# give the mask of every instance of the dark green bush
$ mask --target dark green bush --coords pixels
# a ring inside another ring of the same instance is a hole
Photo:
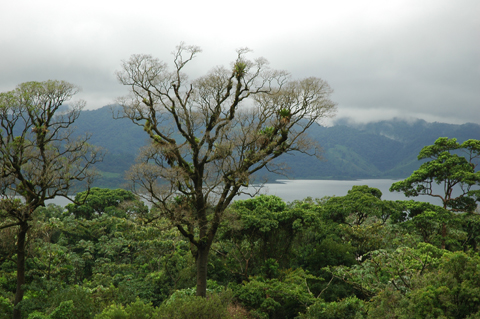
[[[309,291],[307,284],[308,279],[314,281],[318,279],[308,274],[301,269],[287,270],[282,271],[278,279],[267,279],[260,277],[251,277],[249,281],[245,282],[240,285],[234,284],[231,285],[235,298],[243,305],[254,315],[259,318],[293,318],[300,312],[304,312],[307,306],[315,302],[315,298]]]
[[[70,318],[81,319],[93,319],[95,312],[99,312],[99,309],[96,308],[91,292],[84,288],[77,286],[73,286],[66,289],[60,290],[51,296],[51,300],[53,307],[57,307],[56,310],[60,306],[66,302],[71,302],[73,306],[72,311],[71,309],[72,317]],[[54,310],[52,313],[56,311]]]
[[[194,296],[184,296],[181,298],[177,298],[160,306],[158,309],[157,319],[189,319],[193,318],[200,319],[225,319],[230,318],[227,309],[231,299],[222,294],[213,294],[205,298]]]
[[[46,315],[38,311],[35,311],[29,314],[28,319],[48,319],[50,318]],[[5,318],[7,318],[6,316]],[[11,318],[11,315],[10,316]]]
[[[13,310],[13,305],[8,299],[1,296],[0,297],[0,319],[9,318],[12,316]]]
[[[157,318],[157,308],[153,307],[152,303],[145,303],[137,297],[137,300],[130,304],[125,307],[122,305],[117,304],[111,305],[103,310],[102,313],[95,316],[95,319],[153,319]]]
[[[49,319],[76,319],[78,318],[74,311],[74,305],[72,300],[67,301],[61,302],[59,306],[49,315]]]
[[[47,315],[38,311],[35,311],[29,314],[28,319],[75,319],[77,318],[73,311],[74,309],[73,301],[69,300],[69,301],[62,302],[61,304],[50,313],[50,315]]]
[[[306,313],[299,316],[298,319],[314,319],[318,318],[327,319],[360,319],[367,318],[367,311],[365,303],[361,300],[353,296],[354,297],[349,297],[338,302],[333,302],[327,303],[322,300],[317,302],[313,305],[308,308]]]
[[[95,319],[129,319],[129,316],[122,305],[121,305],[113,304],[115,305],[111,305],[103,310],[101,314],[95,316]]]

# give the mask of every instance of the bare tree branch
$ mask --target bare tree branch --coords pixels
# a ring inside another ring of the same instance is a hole
[[[136,164],[131,169],[127,177],[132,181],[132,189],[140,196],[148,200],[164,214],[196,248],[195,255],[197,262],[197,294],[203,295],[206,282],[206,262],[210,248],[226,208],[242,190],[252,184],[253,174],[264,168],[276,172],[282,172],[282,167],[273,161],[284,154],[295,152],[318,154],[320,147],[304,135],[308,128],[335,113],[335,104],[329,98],[332,91],[326,82],[318,78],[291,81],[287,72],[270,69],[265,58],[250,60],[246,56],[250,50],[246,48],[239,49],[235,60],[230,68],[217,67],[204,76],[192,81],[183,73],[186,66],[201,50],[195,46],[187,46],[181,43],[173,53],[173,71],[169,70],[166,64],[148,55],[133,55],[129,60],[122,63],[122,70],[116,73],[118,80],[131,89],[129,95],[118,100],[124,111],[113,116],[131,119],[133,123],[143,126],[151,141],[151,145],[144,148]]]

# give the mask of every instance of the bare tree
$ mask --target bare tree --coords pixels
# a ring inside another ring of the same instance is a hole
[[[95,175],[90,166],[102,158],[98,150],[87,143],[89,135],[73,139],[72,125],[79,115],[85,103],[81,101],[62,107],[64,102],[69,100],[79,91],[78,87],[63,81],[46,81],[44,82],[29,82],[21,84],[14,90],[0,94],[0,197],[0,229],[15,227],[17,231],[16,253],[17,271],[17,285],[15,299],[14,319],[22,317],[18,304],[23,299],[24,291],[22,287],[25,283],[25,265],[27,237],[36,208],[45,205],[45,201],[58,196],[68,197],[74,190],[75,182],[83,182],[82,187],[89,189]]]
[[[190,242],[196,260],[197,274],[197,296],[205,296],[206,288],[208,255],[216,233],[227,207],[243,188],[250,185],[253,174],[263,168],[276,172],[280,168],[271,161],[283,154],[295,151],[315,153],[319,150],[305,135],[306,130],[316,122],[335,113],[335,105],[329,98],[332,91],[326,82],[317,78],[308,78],[298,81],[290,81],[288,73],[270,69],[266,60],[262,58],[251,61],[246,58],[249,49],[240,49],[236,59],[230,68],[216,67],[204,76],[192,81],[183,73],[184,67],[201,51],[198,47],[181,45],[173,53],[174,70],[170,71],[166,64],[148,55],[134,55],[127,61],[123,61],[122,70],[116,74],[122,84],[130,87],[130,95],[119,100],[122,110],[115,117],[126,117],[145,129],[152,143],[144,149],[137,163],[130,170],[129,177],[133,183],[133,190],[156,206]]]

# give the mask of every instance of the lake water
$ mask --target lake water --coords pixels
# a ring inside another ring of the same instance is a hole
[[[317,198],[321,198],[325,196],[345,196],[350,189],[355,185],[368,185],[369,187],[378,188],[382,193],[382,199],[387,200],[397,200],[414,199],[420,201],[427,201],[437,205],[441,205],[441,200],[427,196],[420,196],[416,198],[407,198],[402,193],[394,192],[390,192],[389,189],[393,183],[400,180],[382,179],[364,179],[360,180],[277,180],[276,183],[267,183],[260,193],[277,196],[288,202],[295,200],[300,200],[308,197]],[[237,198],[242,199],[249,198],[248,195],[241,195]],[[438,192],[439,194],[442,188],[439,185]]]
[[[262,194],[275,195],[288,202],[295,200],[300,200],[308,197],[317,198],[321,198],[325,196],[345,196],[350,189],[355,185],[367,185],[370,187],[378,188],[382,193],[382,199],[387,200],[395,200],[414,199],[418,201],[427,201],[436,205],[441,205],[441,200],[427,196],[420,196],[416,198],[407,198],[401,193],[389,191],[390,185],[399,180],[383,179],[365,179],[363,180],[278,180],[274,183],[266,183],[260,192]],[[59,198],[48,202],[63,206],[70,203],[66,198]],[[245,199],[250,198],[248,195],[240,195],[236,199]],[[441,194],[442,186],[437,186],[436,192]]]

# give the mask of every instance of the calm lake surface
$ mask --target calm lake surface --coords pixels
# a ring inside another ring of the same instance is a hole
[[[416,198],[407,198],[402,193],[394,192],[390,192],[389,189],[393,183],[400,180],[384,179],[362,179],[360,180],[277,180],[276,183],[267,183],[261,191],[262,194],[275,195],[281,198],[285,201],[290,202],[294,200],[300,200],[308,197],[317,198],[321,198],[325,196],[345,196],[350,189],[355,185],[368,185],[369,187],[378,188],[382,193],[382,199],[387,200],[397,200],[414,199],[418,201],[427,201],[437,205],[441,205],[441,200],[427,196],[420,196]],[[247,199],[248,195],[240,195],[238,199]],[[439,185],[437,192],[441,194],[441,188]]]
[[[274,183],[266,183],[260,192],[262,194],[275,195],[287,202],[303,199],[307,197],[317,198],[321,198],[325,196],[345,196],[350,189],[355,185],[367,185],[370,187],[378,188],[382,193],[382,199],[387,200],[395,200],[414,199],[418,201],[427,201],[433,204],[441,205],[441,200],[427,196],[420,196],[416,198],[406,198],[402,193],[392,192],[389,191],[390,185],[399,180],[383,179],[365,179],[363,180],[278,180]],[[47,202],[63,206],[71,202],[64,198],[60,198]],[[240,195],[236,199],[245,199],[250,198],[248,195]],[[438,185],[437,193],[441,194],[442,188]]]

